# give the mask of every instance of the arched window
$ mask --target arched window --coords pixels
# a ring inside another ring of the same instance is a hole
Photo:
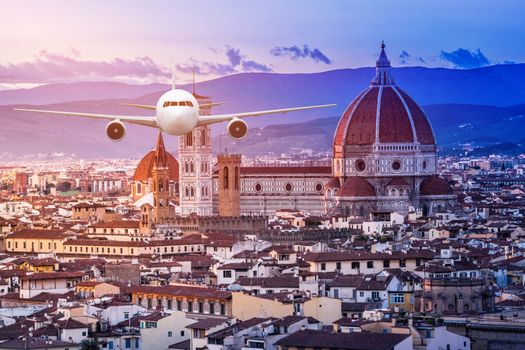
[[[192,160],[190,163],[190,172],[193,173],[194,173],[194,164]]]
[[[185,190],[185,196],[188,197],[189,197],[189,189],[186,185]]]
[[[195,190],[193,186],[191,186],[190,189],[190,197],[194,197],[195,195]]]
[[[206,196],[205,189],[206,189],[205,186],[202,186],[201,191],[201,196],[204,197]]]
[[[192,132],[188,132],[190,133],[186,134],[186,146],[189,147],[193,146],[193,134]]]
[[[224,189],[228,189],[229,177],[228,171],[229,171],[228,167],[224,167],[223,173],[223,187]]]
[[[188,173],[189,171],[189,166],[187,161],[186,163],[185,161],[184,166],[185,173]]]
[[[239,174],[239,168],[237,167],[235,167],[235,183],[234,185],[236,190],[240,189],[239,188],[239,181],[240,183]]]
[[[206,145],[206,132],[205,130],[201,130],[201,145],[204,145],[202,146]]]
[[[136,189],[137,187],[137,192],[138,194],[142,193],[142,187],[141,183],[138,183]]]

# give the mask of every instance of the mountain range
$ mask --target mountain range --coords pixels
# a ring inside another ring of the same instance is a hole
[[[26,89],[0,91],[0,157],[13,158],[30,154],[63,152],[81,157],[140,157],[154,146],[156,130],[150,128],[129,126],[126,140],[119,143],[110,142],[104,135],[105,122],[73,117],[46,116],[12,111],[14,107],[32,107],[59,110],[84,111],[113,114],[145,115],[148,111],[120,105],[123,102],[154,104],[158,98],[170,86],[161,84],[133,85],[110,82],[86,82],[67,84],[52,84]],[[195,86],[198,94],[211,96],[214,101],[224,101],[228,103],[213,109],[213,113],[222,113],[316,104],[337,103],[336,108],[286,114],[249,119],[249,137],[241,141],[229,142],[227,137],[218,137],[225,132],[225,125],[214,125],[215,142],[232,151],[240,150],[249,155],[259,154],[261,150],[281,153],[295,147],[310,148],[320,151],[329,149],[338,118],[356,95],[367,86],[374,73],[374,68],[357,68],[306,74],[245,73],[202,82]],[[395,68],[392,73],[397,84],[414,98],[425,110],[432,124],[441,150],[453,150],[465,143],[471,143],[481,148],[501,144],[518,153],[524,141],[525,91],[525,64],[508,64],[466,70],[414,67]],[[166,144],[171,149],[176,149],[176,137],[166,137]],[[192,86],[184,85],[180,87],[191,90]]]

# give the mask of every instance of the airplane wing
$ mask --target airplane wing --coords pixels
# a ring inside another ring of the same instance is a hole
[[[217,115],[203,115],[199,116],[199,120],[196,126],[199,126],[228,121],[235,118],[255,117],[258,116],[271,114],[284,113],[296,111],[307,110],[320,108],[335,107],[337,104],[326,104],[324,105],[319,105],[309,106],[290,108],[270,110],[250,112],[238,113],[227,114]]]
[[[134,107],[150,110],[156,110],[156,106],[146,105],[137,104],[129,103],[121,103],[121,105],[129,106]]]
[[[199,104],[199,107],[211,107],[221,105],[227,103],[225,102],[214,102],[210,103],[207,103]]]
[[[114,115],[104,114],[82,113],[78,112],[58,111],[47,110],[31,109],[16,108],[13,110],[20,111],[31,112],[49,114],[70,116],[74,116],[91,118],[98,119],[113,120],[117,119],[124,122],[141,125],[153,127],[158,127],[156,121],[156,116],[132,116]]]

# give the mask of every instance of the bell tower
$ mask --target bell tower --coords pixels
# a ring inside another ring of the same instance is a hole
[[[164,144],[162,133],[159,131],[154,157],[154,163],[152,171],[153,183],[153,222],[158,223],[164,223],[171,215],[169,199],[170,198],[169,173],[168,161]]]
[[[219,216],[225,216],[229,217],[240,216],[240,179],[241,155],[233,154],[219,154],[217,163],[219,172],[219,182],[218,180],[219,187],[218,191],[219,197],[218,204]]]
[[[186,216],[192,214],[196,214],[200,216],[210,216],[213,214],[212,199],[212,160],[211,127],[208,125],[195,127],[190,133],[179,137],[180,197],[180,201],[181,215]],[[197,95],[194,91],[193,94],[200,104],[211,104],[209,97]],[[200,115],[206,115],[211,111],[209,106],[205,107],[200,107]]]

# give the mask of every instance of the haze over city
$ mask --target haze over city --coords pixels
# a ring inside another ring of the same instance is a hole
[[[0,212],[0,349],[156,350],[160,349],[211,350],[522,349],[525,345],[525,52],[520,42],[525,35],[525,4],[520,1],[372,1],[150,1],[5,1],[0,4]]]

